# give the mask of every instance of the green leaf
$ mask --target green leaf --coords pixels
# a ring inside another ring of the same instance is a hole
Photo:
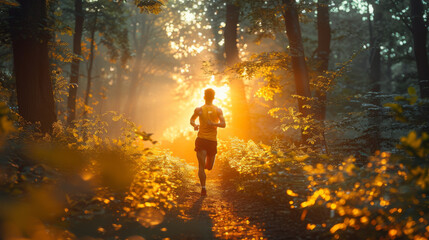
[[[416,96],[417,94],[416,93],[416,89],[413,87],[409,87],[408,90],[408,94],[411,96]]]
[[[394,99],[396,101],[402,101],[407,99],[403,96],[395,96]]]
[[[418,98],[417,96],[414,96],[407,99],[408,100],[410,105],[413,105],[417,102]]]
[[[402,113],[403,111],[402,106],[396,103],[387,103],[382,106],[387,107],[388,107],[392,109],[394,111],[398,113]]]

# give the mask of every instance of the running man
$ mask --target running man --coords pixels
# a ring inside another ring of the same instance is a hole
[[[198,131],[198,136],[195,142],[195,149],[199,165],[199,170],[198,174],[202,188],[201,192],[201,196],[205,196],[207,195],[205,183],[206,183],[206,178],[205,169],[211,170],[213,167],[217,150],[217,127],[224,128],[226,125],[222,110],[214,105],[213,103],[215,92],[212,88],[207,88],[204,93],[205,105],[196,108],[190,120],[190,124],[193,126],[195,131]],[[198,117],[200,125],[196,125],[195,121]]]

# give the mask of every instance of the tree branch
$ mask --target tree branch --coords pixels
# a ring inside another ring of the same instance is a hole
[[[390,0],[393,5],[393,6],[398,13],[399,17],[406,27],[412,32],[413,32],[413,30],[411,26],[407,22],[405,18],[401,12],[401,11],[397,6],[395,1],[394,0]]]

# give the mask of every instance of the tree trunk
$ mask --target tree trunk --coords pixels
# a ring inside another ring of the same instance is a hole
[[[122,109],[122,97],[123,79],[123,69],[120,63],[118,63],[116,72],[117,72],[115,92],[116,92],[116,97],[114,101],[115,101],[114,111],[116,111],[119,113],[121,113]]]
[[[249,111],[245,94],[245,87],[242,78],[236,77],[232,77],[230,80],[231,104],[232,125],[233,133],[237,137],[245,139],[249,137],[250,123]],[[239,20],[239,15],[240,9],[237,5],[231,4],[227,4],[226,9],[226,24],[224,34],[226,63],[228,67],[232,67],[240,61],[239,56],[239,52],[237,46],[237,31]]]
[[[285,7],[283,14],[285,22],[286,27],[286,31],[289,42],[291,56],[292,68],[294,75],[295,82],[297,95],[301,96],[301,98],[298,98],[298,104],[299,112],[302,113],[303,117],[307,117],[310,112],[303,106],[309,103],[307,99],[311,98],[311,93],[309,85],[309,79],[308,72],[305,59],[304,49],[302,41],[301,32],[299,21],[299,18],[296,6],[295,0],[282,0]],[[301,130],[303,144],[307,143],[307,139],[311,136],[302,129]]]
[[[129,78],[130,82],[129,90],[127,92],[128,97],[124,107],[125,112],[130,119],[133,119],[136,109],[136,105],[137,97],[139,86],[142,82],[141,75],[147,73],[142,68],[143,53],[148,45],[149,40],[151,36],[150,33],[153,26],[150,20],[145,17],[144,18],[136,21],[133,25],[132,37],[136,51],[135,54],[135,60],[133,66],[132,71]],[[140,23],[138,30],[136,22]],[[138,36],[138,32],[142,33]]]
[[[225,48],[226,62],[227,66],[231,67],[235,64],[240,61],[239,58],[239,52],[237,46],[237,31],[239,20],[239,14],[240,8],[233,4],[228,4],[226,7],[226,24],[224,33],[225,43]]]
[[[392,68],[393,64],[394,64],[391,56],[393,51],[394,45],[394,39],[392,38],[389,39],[388,48],[389,49],[388,51],[386,63],[386,78],[387,84],[385,84],[386,88],[385,87],[385,91],[391,94],[392,92],[393,94],[393,89],[394,85]]]
[[[94,52],[95,38],[94,40],[96,30],[98,10],[96,10],[95,17],[91,31],[90,51],[89,60],[89,64],[87,72],[87,87],[85,96],[85,100],[84,102],[85,106],[88,106],[89,102],[89,99],[91,90],[92,72],[94,60]],[[84,115],[86,115],[86,113],[88,112],[84,111]]]
[[[141,58],[142,52],[138,51],[137,50],[137,55],[135,59],[135,64],[134,62],[132,74],[130,78],[130,85],[128,93],[128,96],[125,108],[127,113],[128,117],[132,119],[134,116],[135,106],[136,96],[140,81],[141,83],[140,77],[142,57]]]
[[[68,105],[68,114],[67,123],[69,124],[75,119],[76,115],[76,99],[79,80],[79,74],[80,60],[75,58],[74,58],[71,64],[71,73],[69,90]],[[81,43],[83,28],[84,17],[83,15],[82,0],[75,0],[75,32],[73,36],[73,52],[75,56],[81,56]]]
[[[423,18],[424,8],[423,4],[421,0],[410,0],[410,3],[412,31],[414,43],[414,52],[416,60],[420,89],[420,94],[422,98],[429,98],[429,68],[427,52],[426,44],[427,38],[427,29]]]
[[[218,33],[219,29],[219,21],[217,21],[219,17],[218,12],[219,8],[222,8],[223,1],[218,1],[214,0],[216,1],[211,1],[208,8],[207,9],[206,16],[208,16],[208,18],[213,20],[214,21],[209,21],[210,23],[211,29],[212,35],[213,33],[215,43],[213,48],[213,52],[218,63],[216,66],[218,71],[222,71],[224,67],[225,58],[224,54],[225,52],[224,47],[219,44],[221,41],[223,37],[222,35]],[[222,21],[224,20],[223,18]]]
[[[372,25],[370,18],[368,17],[369,28],[370,42],[370,56],[369,60],[370,70],[369,74],[370,86],[370,90],[373,96],[372,97],[371,104],[376,105],[369,110],[369,119],[370,123],[369,134],[369,144],[371,152],[373,154],[376,150],[380,150],[381,144],[380,128],[381,118],[379,108],[381,104],[379,97],[381,86],[380,88],[381,72],[381,64],[380,43],[380,39],[382,27],[382,15],[381,8],[379,4],[373,4],[374,12],[374,21]]]
[[[41,130],[44,132],[52,132],[52,124],[56,121],[56,117],[52,83],[50,76],[50,69],[48,51],[48,43],[52,35],[48,32],[47,15],[47,5],[46,0],[18,0],[20,6],[11,8],[10,13],[10,20],[13,56],[14,72],[16,83],[17,97],[19,114],[26,120],[33,123],[37,122],[41,122]]]
[[[328,69],[329,65],[330,50],[331,36],[330,19],[329,14],[329,0],[318,0],[317,7],[317,18],[318,40],[318,45],[316,53],[317,64],[318,72],[322,77]],[[324,140],[324,123],[326,116],[326,105],[327,95],[326,88],[323,87],[316,89],[317,107],[317,111],[316,118],[320,123],[320,127],[318,135],[322,138],[317,140],[317,143],[319,143],[327,149],[326,143]]]
[[[330,22],[329,13],[329,0],[318,0],[317,9],[317,17],[318,39],[318,45],[316,53],[317,63],[319,74],[323,75],[328,69],[330,52],[331,34]],[[319,102],[319,109],[318,120],[324,121],[326,117],[326,91],[323,91],[323,89],[316,89],[316,96]]]

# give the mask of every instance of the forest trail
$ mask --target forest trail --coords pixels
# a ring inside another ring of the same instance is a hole
[[[179,206],[180,212],[179,217],[185,220],[190,226],[189,232],[183,232],[185,239],[264,239],[263,227],[256,224],[252,224],[245,211],[250,210],[244,205],[239,213],[233,203],[229,201],[230,199],[225,194],[229,191],[222,186],[221,175],[217,169],[212,172],[207,172],[207,197],[200,197],[200,188],[199,183],[195,185],[195,190],[184,196]]]
[[[281,206],[267,206],[257,201],[252,201],[248,198],[244,198],[235,193],[233,189],[222,181],[222,173],[216,168],[212,171],[207,173],[207,197],[201,197],[199,183],[195,185],[195,189],[189,193],[184,193],[179,202],[179,219],[183,220],[182,224],[177,224],[177,220],[166,218],[162,225],[168,229],[168,237],[172,239],[282,239],[311,239],[306,236],[302,237],[306,230],[304,225],[299,220],[299,216],[292,212]]]

